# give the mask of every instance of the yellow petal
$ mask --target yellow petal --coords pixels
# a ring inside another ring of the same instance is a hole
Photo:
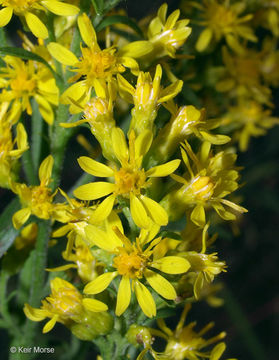
[[[12,218],[13,224],[13,226],[16,228],[14,229],[18,229],[27,221],[31,214],[31,210],[28,208],[23,208],[15,213]]]
[[[45,181],[47,185],[49,181],[50,180],[53,166],[54,160],[52,156],[50,155],[44,159],[41,164],[39,168],[39,178],[41,182]]]
[[[141,41],[135,41],[128,44],[122,47],[120,51],[119,50],[119,55],[134,58],[139,58],[149,53],[153,50],[154,47],[151,42],[143,40]]]
[[[0,10],[0,27],[3,27],[7,25],[10,21],[13,14],[13,9],[11,7],[7,7]]]
[[[115,155],[120,162],[122,162],[122,160],[127,160],[128,158],[128,149],[126,139],[123,131],[119,128],[114,127],[112,131],[112,142],[113,148]]]
[[[101,222],[107,218],[110,214],[112,210],[115,201],[115,197],[116,197],[113,193],[112,195],[108,196],[97,208],[92,215],[92,216],[90,219],[93,223],[97,223]]]
[[[37,38],[41,38],[44,39],[48,38],[48,31],[46,27],[43,23],[37,16],[32,13],[28,12],[26,12],[25,15],[26,22],[28,26],[31,31]]]
[[[107,233],[93,225],[89,225],[85,227],[85,232],[87,239],[92,245],[96,245],[102,249],[107,250],[105,251],[113,252],[118,245],[119,247],[119,243],[115,241],[115,238],[107,235]]]
[[[176,96],[181,90],[183,86],[183,82],[182,80],[178,80],[164,89],[160,92],[160,98],[158,99],[158,103],[162,103],[168,101]]]
[[[54,42],[50,42],[47,46],[48,50],[53,57],[58,61],[64,65],[68,65],[73,66],[78,63],[78,60],[76,56],[69,50],[65,47],[59,44]]]
[[[66,264],[68,265],[63,265],[58,267],[52,268],[47,268],[44,270],[51,272],[61,271],[65,271],[72,268],[77,268],[77,265],[75,264]]]
[[[46,333],[53,329],[53,328],[55,325],[59,316],[58,315],[54,315],[52,319],[46,323],[46,324],[43,328],[43,333]]]
[[[26,150],[28,148],[27,135],[27,134],[23,125],[24,124],[19,123],[16,129],[17,135],[16,140],[17,138],[17,145],[19,150]]]
[[[135,281],[134,285],[135,291],[136,296],[139,304],[142,310],[147,317],[151,318],[156,315],[156,305],[152,296],[148,289],[141,283],[139,281]]]
[[[130,195],[130,204],[131,214],[134,221],[137,226],[145,228],[148,228],[149,226],[150,221],[149,220],[145,209],[143,205],[139,199],[132,193]]]
[[[78,25],[81,36],[86,45],[90,48],[95,44],[97,43],[97,40],[95,31],[88,16],[84,13],[78,17]]]
[[[64,16],[71,16],[75,15],[79,13],[79,8],[73,5],[64,3],[60,1],[50,0],[44,0],[46,1],[41,1],[41,4],[46,7],[49,11],[57,15]]]
[[[110,177],[114,174],[113,170],[109,167],[86,156],[83,156],[78,158],[78,162],[81,168],[86,172],[94,176],[99,177]]]
[[[119,287],[117,297],[116,309],[115,312],[117,316],[119,316],[124,313],[128,306],[129,306],[131,297],[130,279],[129,277],[123,276],[119,285]]]
[[[220,145],[228,143],[231,139],[229,136],[217,134],[211,134],[207,132],[203,131],[200,131],[200,133],[204,139],[205,140],[211,143],[216,145]]]
[[[180,274],[186,272],[187,272],[190,267],[190,263],[185,259],[181,257],[175,256],[167,256],[153,262],[151,265],[152,267],[169,274]]]
[[[28,318],[33,321],[41,321],[45,319],[46,317],[46,311],[42,309],[39,309],[31,307],[29,304],[25,304],[23,310],[27,318]]]
[[[168,281],[162,276],[150,270],[145,270],[144,275],[146,279],[152,288],[159,294],[163,297],[169,300],[174,300],[177,296],[176,292],[174,288],[169,281]]]
[[[167,225],[168,221],[168,215],[164,208],[159,204],[155,201],[145,196],[141,196],[140,198],[147,210],[148,214],[153,220],[155,223],[161,226],[163,226]]]
[[[52,108],[48,101],[42,96],[37,94],[34,96],[37,103],[38,103],[39,109],[40,112],[44,120],[50,125],[52,125],[54,120],[54,113]]]
[[[95,312],[102,312],[108,310],[108,308],[106,304],[100,301],[95,299],[85,298],[83,300],[82,298],[82,303],[85,308],[90,311]]]
[[[94,280],[88,283],[85,287],[83,291],[86,294],[97,294],[103,291],[108,287],[111,282],[118,274],[117,272],[109,272],[101,275]]]
[[[211,353],[210,358],[209,360],[219,360],[222,355],[224,352],[226,348],[226,346],[224,342],[217,344],[213,349]]]
[[[109,194],[113,192],[115,188],[115,184],[110,183],[106,182],[94,182],[96,183],[91,183],[83,185],[79,187],[73,192],[76,197],[82,200],[94,200],[100,198]]]
[[[209,28],[205,28],[201,33],[196,44],[196,50],[200,52],[206,49],[211,39],[213,34],[212,35],[212,30]]]
[[[205,216],[205,211],[203,205],[199,204],[193,209],[193,210],[190,217],[191,219],[197,226],[202,227],[204,226],[206,221]]]
[[[146,172],[146,175],[149,177],[160,177],[167,176],[175,171],[178,167],[181,161],[182,160],[177,159],[175,160],[173,160],[162,165],[156,166],[150,169]]]

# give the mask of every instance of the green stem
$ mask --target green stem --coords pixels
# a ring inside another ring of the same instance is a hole
[[[22,154],[22,161],[24,172],[25,173],[28,184],[29,185],[34,185],[38,184],[38,178],[36,172],[35,174],[33,163],[30,149]]]
[[[44,287],[45,281],[45,270],[47,262],[47,251],[48,243],[50,235],[50,221],[42,220],[38,220],[38,234],[35,248],[31,256],[33,256],[32,277],[30,281],[31,284],[28,304],[34,307],[39,307],[41,299],[41,295]],[[14,340],[12,345],[17,347],[20,346],[27,347],[31,347],[35,345],[34,340],[36,337],[36,333],[37,323],[30,320],[27,318],[23,328],[22,334],[20,336],[16,336]],[[18,353],[10,354],[10,360],[17,360],[26,359],[26,354]]]
[[[7,283],[9,278],[9,274],[4,270],[1,271],[0,284],[0,312],[4,321],[5,325],[5,327],[9,330],[12,335],[16,336],[20,336],[20,331],[18,327],[15,323],[10,313],[9,313],[7,297]]]

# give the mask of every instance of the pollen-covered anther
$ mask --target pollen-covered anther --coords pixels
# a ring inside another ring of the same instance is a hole
[[[202,176],[195,179],[194,180],[191,187],[196,198],[202,200],[206,200],[210,198],[213,194],[214,185],[211,181],[210,177],[206,176]]]
[[[121,275],[128,276],[128,277],[134,279],[143,277],[142,276],[142,271],[144,268],[144,259],[135,252],[133,252],[129,254],[127,253],[123,253],[119,255],[114,258],[114,264],[113,264],[117,269],[119,274]]]
[[[146,177],[144,170],[133,170],[122,168],[114,174],[116,187],[116,193],[123,195],[129,195],[130,191],[137,195],[140,194],[140,191],[142,187],[143,187],[145,183]]]

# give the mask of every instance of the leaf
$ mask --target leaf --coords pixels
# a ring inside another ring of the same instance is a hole
[[[13,214],[21,208],[18,198],[14,198],[10,203],[5,209],[0,216],[0,259],[6,251],[11,247],[16,237],[19,233],[19,231],[15,229],[14,228],[12,224],[12,218]]]
[[[114,16],[109,16],[107,17],[99,23],[96,29],[97,33],[98,32],[102,30],[108,26],[116,24],[123,24],[127,25],[134,30],[135,30],[140,37],[143,38],[143,34],[142,31],[136,23],[136,22],[129,18],[125,16],[119,15],[112,15]]]
[[[104,6],[104,0],[91,0],[93,6],[97,15],[101,15],[103,14]]]
[[[40,62],[44,64],[52,73],[56,79],[56,80],[61,82],[62,80],[58,74],[55,71],[48,63],[47,61],[40,56],[36,54],[26,50],[22,48],[12,47],[0,47],[0,56],[3,56],[8,55],[18,57],[24,60],[31,60]]]

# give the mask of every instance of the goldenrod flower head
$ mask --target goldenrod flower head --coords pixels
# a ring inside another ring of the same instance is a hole
[[[60,123],[61,127],[69,128],[79,126],[80,124],[87,123],[89,124],[91,132],[96,138],[100,144],[102,148],[102,152],[104,157],[110,160],[116,160],[112,148],[111,134],[112,130],[115,126],[115,121],[113,115],[113,101],[115,97],[114,91],[111,86],[106,87],[102,87],[96,89],[97,96],[90,99],[90,101],[85,104],[83,108],[80,106],[80,110],[84,112],[83,119],[76,122],[70,123]],[[75,107],[79,108],[75,104],[71,104],[70,109],[73,107],[72,112]]]
[[[42,301],[42,305],[40,309],[34,308],[27,304],[24,307],[24,313],[31,321],[41,321],[48,317],[50,319],[43,328],[43,333],[48,333],[55,325],[57,321],[67,326],[71,327],[72,323],[82,323],[88,314],[89,317],[91,312],[102,312],[107,310],[107,305],[98,300],[90,298],[84,298],[72,284],[60,278],[57,277],[50,281],[51,293],[49,297]]]
[[[190,251],[183,253],[180,253],[181,257],[183,255],[189,262],[191,265],[189,272],[194,272],[196,276],[193,286],[194,295],[196,299],[199,299],[203,288],[206,283],[211,283],[214,279],[215,276],[222,272],[225,272],[226,266],[225,262],[218,260],[217,253],[206,254],[206,246],[207,248],[206,240],[206,236],[207,230],[209,225],[208,224],[203,228],[202,239],[202,247],[200,252],[194,251]]]
[[[51,271],[64,271],[72,268],[77,269],[78,275],[84,283],[88,283],[94,279],[98,276],[97,269],[97,263],[89,247],[85,242],[82,237],[71,232],[68,236],[68,241],[66,250],[62,252],[62,257],[67,261],[71,261],[72,263],[49,269],[46,270]]]
[[[263,82],[264,71],[262,65],[262,54],[251,49],[247,49],[241,54],[236,54],[232,55],[225,46],[223,49],[223,59],[225,66],[225,72],[222,79],[216,84],[216,88],[218,91],[225,92],[230,91],[233,96],[237,96],[238,98],[245,97],[250,97],[261,103],[270,105],[270,99],[271,91]]]
[[[0,27],[6,26],[10,21],[12,17],[13,13],[18,16],[23,16],[25,19],[28,27],[35,37],[44,39],[48,38],[48,32],[47,28],[37,14],[38,11],[42,11],[46,12],[47,10],[57,15],[64,16],[75,15],[79,13],[79,8],[73,5],[61,2],[60,0],[0,0],[0,5],[4,8],[0,10]]]
[[[195,3],[192,5],[202,11],[202,16],[205,20],[200,21],[200,24],[206,27],[201,33],[196,44],[196,49],[199,51],[203,51],[208,47],[213,37],[216,42],[218,42],[224,37],[228,45],[234,50],[242,53],[243,49],[239,41],[240,36],[246,40],[257,41],[257,39],[252,30],[248,25],[242,25],[252,19],[253,15],[249,14],[242,17],[238,17],[245,9],[245,2],[237,2],[233,4],[230,4],[230,0],[219,2],[219,0],[203,0],[203,4]]]
[[[134,291],[139,304],[146,316],[151,317],[156,316],[156,306],[153,297],[147,288],[142,282],[144,278],[153,289],[163,297],[170,300],[174,300],[177,296],[174,288],[171,283],[153,269],[169,274],[179,274],[184,273],[188,270],[190,265],[187,260],[177,256],[168,256],[156,257],[156,247],[162,239],[160,237],[152,240],[152,236],[148,235],[144,229],[140,233],[135,242],[131,242],[123,233],[123,230],[116,227],[113,229],[118,237],[113,237],[93,225],[87,225],[86,231],[93,244],[109,252],[115,254],[112,264],[116,271],[105,273],[85,286],[84,291],[87,294],[96,294],[101,292],[106,289],[114,278],[119,275],[122,276],[118,291],[116,309],[116,315],[119,316],[124,313],[130,303],[131,295],[131,290]]]
[[[70,70],[77,73],[69,82],[76,82],[66,90],[62,95],[61,102],[65,104],[71,104],[71,98],[82,107],[90,98],[92,88],[98,88],[103,87],[108,83],[113,81],[116,74],[124,72],[126,67],[131,68],[133,72],[137,72],[138,68],[136,61],[128,57],[123,57],[118,55],[115,48],[111,47],[107,49],[101,50],[97,42],[97,39],[95,31],[88,16],[85,13],[78,17],[78,26],[83,40],[87,47],[81,47],[82,56],[78,59],[75,54],[62,45],[52,42],[48,44],[48,50],[55,59],[64,65],[71,66]],[[73,106],[71,112],[76,113],[80,112],[80,108],[75,109]],[[80,78],[85,78],[81,80]]]
[[[179,323],[174,331],[167,327],[165,322],[162,318],[158,320],[158,325],[161,331],[161,335],[157,332],[158,335],[164,338],[167,342],[167,343],[164,353],[157,353],[152,350],[152,354],[156,360],[164,359],[175,360],[181,360],[186,359],[197,360],[207,358],[214,360],[219,360],[226,347],[224,343],[220,343],[211,350],[202,350],[212,344],[221,340],[226,336],[226,332],[222,332],[216,336],[208,339],[203,338],[203,335],[211,329],[215,325],[211,322],[198,332],[193,330],[196,324],[194,321],[185,326],[183,326],[187,315],[191,307],[191,304],[186,304],[181,316]]]
[[[202,140],[206,140],[213,144],[224,144],[230,141],[229,136],[212,134],[209,130],[215,128],[219,125],[220,121],[212,120],[206,120],[205,115],[205,109],[199,110],[191,105],[178,108],[171,100],[167,105],[168,110],[170,110],[172,114],[171,120],[160,130],[158,135],[155,139],[151,151],[152,157],[158,161],[165,161],[174,154],[179,144],[190,136],[194,135]]]
[[[109,195],[98,207],[95,212],[93,218],[97,221],[103,221],[111,212],[118,195],[124,198],[130,199],[131,214],[135,223],[140,227],[148,228],[150,225],[150,218],[158,225],[166,225],[168,221],[167,215],[164,209],[155,201],[143,194],[149,183],[148,178],[167,176],[176,170],[180,163],[180,160],[174,160],[162,165],[156,166],[146,171],[142,166],[142,162],[152,143],[152,134],[148,129],[140,134],[137,138],[132,130],[129,136],[129,148],[127,145],[124,133],[120,128],[113,128],[112,133],[112,145],[115,156],[119,162],[121,166],[107,166],[87,157],[81,157],[77,160],[82,169],[88,173],[97,177],[110,177],[114,179],[114,183],[106,182],[96,182],[83,185],[78,188],[74,191],[74,195],[81,200],[95,200],[105,196]]]
[[[187,168],[189,175],[189,180],[176,175],[171,175],[174,179],[183,185],[179,190],[175,190],[170,193],[162,200],[161,204],[168,209],[169,216],[176,208],[176,216],[180,216],[184,202],[184,209],[191,209],[191,220],[198,226],[202,227],[206,224],[205,208],[213,207],[220,217],[226,220],[233,220],[236,218],[234,213],[230,210],[224,208],[223,204],[236,211],[241,212],[248,212],[244,208],[223,198],[238,188],[237,180],[239,176],[238,172],[234,166],[236,159],[236,155],[227,151],[218,152],[215,156],[210,155],[211,143],[204,142],[198,155],[194,154],[193,150],[186,140],[181,149],[183,160]],[[190,164],[190,158],[193,163],[193,168]]]
[[[2,59],[6,62],[6,67],[1,67],[2,78],[0,86],[3,89],[0,95],[0,102],[12,102],[12,112],[15,106],[15,108],[21,107],[21,111],[27,111],[28,115],[32,115],[32,108],[29,100],[33,97],[38,104],[40,113],[45,121],[50,125],[53,123],[54,117],[54,113],[51,105],[58,105],[58,89],[56,85],[55,80],[49,70],[44,66],[37,67],[35,62],[30,60],[25,62],[19,58],[10,56],[6,56]]]
[[[159,9],[157,15],[151,22],[148,29],[148,38],[154,47],[152,54],[153,56],[158,58],[167,55],[173,58],[175,57],[176,50],[182,46],[185,42],[191,33],[191,28],[186,25],[190,24],[188,19],[178,20],[180,14],[180,10],[176,10],[167,17],[166,18],[168,6],[165,2]]]
[[[144,347],[152,345],[154,339],[148,327],[137,325],[139,324],[132,324],[129,328],[125,336],[128,340],[128,341],[134,345],[138,345],[139,344],[144,345]]]
[[[266,131],[279,123],[279,118],[271,116],[271,111],[268,109],[264,109],[262,105],[258,102],[247,99],[242,99],[244,100],[239,101],[239,104],[229,108],[228,112],[222,116],[222,125],[226,126],[227,125],[232,124],[235,128],[233,136],[239,143],[239,147],[241,151],[247,151],[249,143],[251,137],[255,136],[255,137],[264,135],[268,132]]]
[[[17,237],[16,238],[14,244],[16,249],[19,250],[34,244],[36,240],[38,231],[38,225],[35,223],[30,223],[30,224],[24,227],[21,231],[19,236]]]
[[[32,186],[28,187],[26,184],[12,183],[11,186],[11,190],[18,195],[22,204],[23,208],[15,213],[12,218],[14,227],[18,229],[25,223],[32,214],[42,219],[49,219],[51,216],[51,212],[53,209],[52,201],[55,194],[51,194],[51,189],[48,187],[50,183],[53,164],[53,158],[50,154],[41,164],[39,169],[39,173],[40,185],[36,186]]]
[[[22,124],[18,124],[16,128],[16,135],[15,139],[13,139],[11,126],[8,121],[4,121],[11,118],[5,116],[5,119],[0,119],[0,187],[10,188],[10,182],[14,180],[15,176],[15,168],[17,161],[25,151],[29,148],[27,140],[27,135],[24,127]],[[2,115],[6,115],[7,104],[2,104],[0,110],[2,113]],[[15,144],[17,144],[17,148],[15,148]],[[3,109],[5,113],[3,114]]]
[[[160,88],[160,84],[162,76],[162,69],[160,65],[157,65],[153,81],[149,72],[145,73],[140,71],[135,89],[125,78],[118,74],[118,81],[120,92],[125,100],[134,104],[135,106],[132,110],[132,118],[130,126],[130,132],[132,128],[138,134],[147,129],[152,130],[154,121],[156,117],[159,105],[173,98],[181,91],[183,84],[182,80],[178,80],[164,89]]]

